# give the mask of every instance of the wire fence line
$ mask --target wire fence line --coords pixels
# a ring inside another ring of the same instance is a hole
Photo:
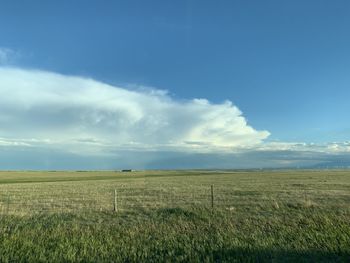
[[[0,215],[11,214],[30,214],[48,212],[63,212],[96,211],[122,211],[140,209],[150,209],[166,207],[173,207],[177,206],[186,207],[199,205],[200,206],[210,206],[211,199],[210,192],[204,193],[198,192],[194,193],[190,191],[182,191],[170,189],[156,188],[151,189],[147,188],[137,188],[133,189],[125,186],[121,186],[110,191],[89,191],[78,189],[75,191],[70,191],[59,189],[49,189],[44,192],[40,192],[35,189],[12,189],[0,192]]]
[[[266,189],[262,191],[242,189],[235,189],[221,186],[217,188],[213,185],[200,185],[188,187],[159,185],[158,187],[146,185],[140,186],[131,186],[127,184],[115,185],[103,189],[91,187],[83,187],[79,188],[79,186],[63,188],[46,186],[47,187],[2,188],[0,194],[0,215],[27,215],[39,213],[51,213],[113,211],[117,212],[126,211],[131,211],[175,207],[181,207],[185,208],[198,207],[213,209],[216,208],[222,208],[232,210],[236,208],[245,208],[253,206],[270,207],[278,207],[282,204],[291,205],[295,205],[295,200],[299,200],[299,202],[308,202],[320,206],[324,205],[329,207],[331,205],[343,206],[349,210],[350,197],[350,193],[346,192],[337,192],[336,198],[327,192],[295,189],[293,190],[276,190],[270,191]],[[332,204],[329,203],[332,197],[334,199]]]

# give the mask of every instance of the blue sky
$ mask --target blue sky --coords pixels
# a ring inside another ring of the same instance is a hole
[[[91,83],[84,82],[86,78],[93,79],[100,85],[108,84],[112,87],[123,88],[117,92],[105,90],[117,105],[121,97],[131,105],[139,105],[141,113],[153,116],[152,120],[139,118],[138,129],[147,130],[148,136],[131,135],[124,140],[112,138],[112,133],[121,138],[131,130],[121,131],[120,126],[108,126],[105,121],[104,131],[92,132],[95,128],[86,124],[86,130],[78,130],[82,134],[79,140],[105,140],[119,150],[122,144],[132,156],[146,149],[155,152],[169,152],[169,156],[182,156],[190,151],[182,144],[192,140],[198,145],[207,144],[205,150],[196,149],[196,161],[199,154],[208,154],[210,147],[210,156],[228,155],[227,160],[232,159],[226,147],[249,149],[250,159],[252,151],[274,151],[273,156],[279,156],[277,151],[292,150],[294,155],[298,155],[299,151],[315,151],[315,160],[320,152],[330,154],[330,143],[336,142],[342,155],[348,158],[350,131],[349,113],[350,81],[350,5],[349,1],[193,1],[130,1],[0,1],[0,63],[3,71],[0,75],[0,91],[16,99],[0,102],[13,106],[2,109],[7,117],[3,117],[0,133],[6,151],[15,151],[8,145],[51,140],[56,144],[64,139],[52,134],[51,126],[68,134],[73,131],[61,124],[68,122],[69,116],[81,116],[77,112],[86,112],[86,107],[99,108],[106,98],[91,101],[82,108],[71,108],[81,93],[85,99],[92,92],[96,92]],[[62,106],[62,101],[47,105],[29,103],[25,113],[18,114],[20,106],[14,106],[26,94],[23,87],[13,79],[24,81],[34,99],[49,91],[56,94],[61,87],[53,84],[59,81],[65,98],[71,98],[69,106],[54,108],[55,103]],[[103,115],[103,119],[124,120],[123,127],[136,128],[130,124],[129,112],[113,109],[112,114]],[[157,126],[161,119],[172,127],[185,127],[181,138],[163,131],[165,126]],[[49,149],[65,156],[58,148],[53,149],[45,144],[31,150],[38,153]],[[159,161],[154,153],[153,167],[166,167],[163,161]],[[77,76],[76,84],[78,88],[70,87],[68,76]],[[214,116],[222,121],[210,126],[204,123],[214,121],[207,116]],[[38,109],[56,113],[45,116],[38,114]],[[200,113],[199,119],[188,119],[183,116]],[[99,157],[107,153],[105,148],[91,151],[99,152]],[[141,150],[130,146],[130,142],[143,145]],[[13,134],[19,129],[28,129],[28,133]],[[161,90],[167,90],[167,94],[152,96]],[[70,114],[56,115],[58,108]],[[138,93],[123,96],[124,90]],[[86,85],[94,90],[84,93]],[[17,121],[17,125],[10,122],[8,116]],[[240,115],[248,124],[231,124],[242,122]],[[226,160],[222,166],[230,167],[230,162]],[[193,99],[205,99],[205,103],[199,102]],[[159,110],[168,112],[159,116]],[[13,167],[4,161],[4,167]],[[5,76],[13,76],[12,80],[5,79]],[[64,138],[65,143],[74,137]],[[277,165],[271,158],[271,166]],[[145,126],[146,121],[153,129]],[[35,85],[43,85],[39,90]],[[149,106],[144,101],[152,101]],[[139,167],[149,167],[141,163]],[[18,127],[18,121],[24,123]],[[231,163],[232,168],[238,164]]]

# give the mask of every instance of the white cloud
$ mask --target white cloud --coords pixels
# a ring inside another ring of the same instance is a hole
[[[8,48],[0,47],[0,65],[6,65],[11,64],[16,60],[19,55],[18,52],[17,52],[13,50]]]
[[[258,131],[248,125],[240,110],[229,101],[219,104],[214,104],[204,99],[196,99],[185,101],[174,100],[163,91],[155,90],[143,90],[137,91],[113,86],[90,79],[63,75],[42,71],[2,67],[0,73],[0,145],[26,145],[40,147],[60,147],[72,152],[108,154],[117,149],[168,150],[177,150],[194,152],[223,151],[259,145],[270,133],[266,131]],[[6,55],[4,55],[2,60],[6,60]]]
[[[286,151],[303,152],[326,153],[332,154],[343,153],[350,153],[350,142],[343,142],[321,143],[317,143],[319,144],[314,143],[292,142],[266,142],[250,149],[257,151]],[[246,147],[245,150],[249,150]]]
[[[165,91],[141,87],[130,89],[112,86],[92,79],[57,74],[49,72],[6,67],[0,67],[0,169],[111,169],[129,167],[138,169],[149,168],[242,168],[265,167],[350,167],[350,142],[338,142],[319,144],[296,142],[264,141],[270,134],[266,131],[259,131],[248,125],[240,110],[228,101],[218,104],[211,103],[205,99],[197,99],[182,101],[173,99]]]

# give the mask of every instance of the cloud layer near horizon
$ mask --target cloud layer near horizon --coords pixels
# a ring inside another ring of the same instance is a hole
[[[0,145],[11,146],[59,147],[71,152],[77,152],[97,154],[107,154],[122,149],[133,150],[170,150],[190,152],[202,152],[229,151],[235,149],[257,146],[269,136],[269,132],[256,130],[247,123],[240,110],[229,101],[218,104],[211,103],[205,99],[196,99],[184,101],[179,101],[172,98],[164,91],[153,89],[130,90],[120,87],[113,86],[87,78],[63,75],[44,71],[4,67],[0,67]]]
[[[249,125],[238,108],[228,101],[218,104],[211,103],[205,99],[175,100],[164,91],[140,87],[136,90],[113,86],[92,79],[81,77],[67,76],[50,72],[9,67],[0,67],[0,169],[111,169],[129,167],[137,169],[174,168],[240,168],[273,167],[329,167],[350,166],[350,142],[317,144],[307,143],[268,142],[264,141],[270,134],[266,131],[258,131]]]

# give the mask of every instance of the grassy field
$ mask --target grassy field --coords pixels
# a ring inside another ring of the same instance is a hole
[[[126,173],[110,172],[0,172],[0,262],[140,262],[145,261],[222,262],[350,262],[350,171],[333,170],[315,171],[285,171],[151,171]],[[117,190],[118,213],[113,212],[114,200],[114,190]],[[211,184],[214,188],[214,209],[211,208]]]

